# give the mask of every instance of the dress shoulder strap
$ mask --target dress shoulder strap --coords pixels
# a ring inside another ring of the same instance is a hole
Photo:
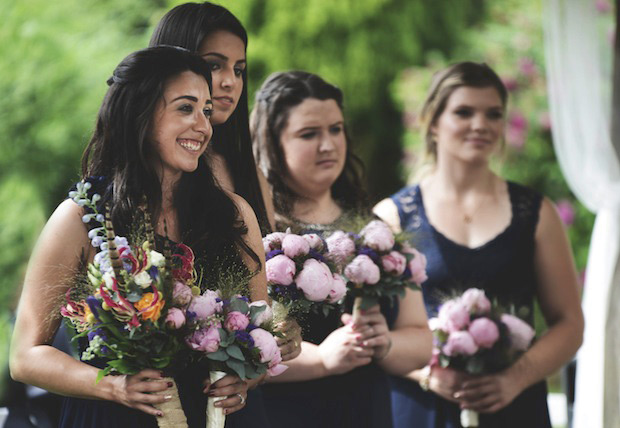
[[[510,196],[512,201],[514,221],[525,228],[534,235],[539,218],[540,209],[543,197],[541,193],[525,186],[512,182],[508,182]]]
[[[419,229],[422,223],[420,215],[421,203],[419,185],[413,185],[402,189],[390,197],[396,206],[398,210],[400,220],[402,229],[411,231]]]

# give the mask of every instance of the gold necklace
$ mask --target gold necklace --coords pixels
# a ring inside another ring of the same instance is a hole
[[[487,199],[488,195],[483,195],[485,196],[481,197],[479,201],[474,210],[470,213],[469,214],[465,213],[463,215],[463,221],[467,224],[471,224],[474,218],[474,216],[478,211],[482,205],[482,202],[486,199]]]

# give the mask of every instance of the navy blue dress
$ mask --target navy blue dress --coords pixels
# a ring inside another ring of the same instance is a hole
[[[421,285],[428,317],[435,316],[441,301],[472,287],[484,289],[489,299],[496,299],[505,305],[514,304],[516,308],[525,308],[524,312],[518,313],[533,324],[533,308],[537,287],[534,264],[535,232],[542,200],[542,196],[532,190],[508,181],[508,189],[512,210],[512,219],[506,229],[487,243],[472,249],[454,242],[443,235],[430,224],[426,215],[421,191],[418,186],[404,188],[391,197],[398,209],[402,229],[412,234],[414,246],[426,255],[428,280]],[[460,428],[458,405],[443,399],[434,393],[423,391],[417,383],[400,377],[390,377],[394,428]],[[503,427],[551,427],[546,398],[547,394],[546,384],[543,380],[522,392],[511,404],[494,414],[480,414],[480,428]]]

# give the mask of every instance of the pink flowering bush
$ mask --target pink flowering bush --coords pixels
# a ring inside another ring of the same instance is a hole
[[[483,290],[473,288],[467,290],[459,297],[446,301],[439,309],[437,317],[429,319],[429,326],[434,336],[433,362],[444,367],[448,367],[474,374],[492,373],[508,367],[530,346],[535,334],[531,326],[515,316],[504,312],[497,304],[492,304],[486,296]]]

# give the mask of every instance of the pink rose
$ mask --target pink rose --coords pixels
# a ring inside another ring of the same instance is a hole
[[[452,333],[463,329],[470,323],[470,315],[468,309],[462,302],[455,300],[450,300],[441,306],[438,314],[439,322],[442,330]]]
[[[185,316],[182,310],[174,307],[169,309],[165,320],[165,324],[172,329],[178,329],[184,325],[186,320]]]
[[[314,259],[309,259],[304,262],[303,268],[296,278],[296,284],[298,288],[302,290],[306,298],[309,300],[317,302],[324,301],[329,295],[332,288],[333,278],[331,271],[327,265]]]
[[[379,220],[373,220],[364,227],[360,234],[364,239],[364,243],[371,248],[378,251],[388,251],[392,249],[395,242],[393,233],[387,224]]]
[[[193,297],[192,291],[190,287],[183,283],[179,281],[174,283],[173,294],[173,303],[178,305],[185,306],[190,303]]]
[[[216,292],[211,290],[207,290],[201,295],[193,298],[188,308],[188,311],[195,313],[197,319],[202,320],[222,311],[223,303]]]
[[[345,295],[347,290],[346,283],[344,279],[341,275],[337,274],[333,274],[333,280],[331,289],[329,295],[329,302],[334,303],[340,300]]]
[[[298,235],[292,234],[287,234],[282,241],[282,249],[284,254],[290,258],[294,258],[300,256],[307,255],[310,249],[310,246],[306,240],[302,237]]]
[[[408,266],[411,272],[411,277],[412,281],[419,285],[420,285],[428,279],[426,272],[427,260],[424,254],[420,252],[416,249],[412,247],[406,247],[403,251],[410,254],[413,254],[414,258],[410,261]]]
[[[323,243],[322,239],[316,234],[305,234],[301,237],[308,243],[310,248],[319,251],[322,249]]]
[[[345,232],[338,230],[330,235],[326,240],[326,242],[328,249],[328,257],[338,263],[343,263],[351,256],[355,253],[355,243]]]
[[[273,318],[273,312],[271,308],[266,301],[262,300],[258,300],[250,303],[250,307],[265,307],[265,309],[256,315],[251,321],[254,325],[259,326],[263,324],[272,320]]]
[[[392,273],[398,276],[402,275],[407,265],[406,257],[399,253],[400,252],[392,251],[390,253],[381,257],[381,260],[384,270],[389,273]]]
[[[474,288],[470,288],[464,292],[460,299],[460,300],[467,308],[471,314],[485,314],[490,312],[491,306],[490,302],[486,296],[484,291],[479,289]]]
[[[262,238],[264,248],[266,253],[273,250],[281,247],[282,240],[286,235],[286,233],[280,232],[275,232],[270,234],[269,234]]]
[[[488,318],[476,318],[470,325],[468,330],[477,345],[482,348],[491,348],[495,344],[499,337],[499,330],[496,324]]]
[[[268,371],[269,375],[274,376],[280,374],[287,369],[287,366],[280,364],[282,360],[280,351],[274,336],[259,327],[250,332],[256,346],[260,351],[261,362],[268,363]]]
[[[511,342],[514,348],[520,351],[526,351],[535,335],[535,331],[529,324],[517,317],[509,314],[503,314],[501,317],[501,321],[507,326]]]
[[[450,334],[447,341],[442,350],[445,355],[450,356],[461,355],[470,356],[474,354],[478,351],[478,347],[475,342],[474,339],[470,333],[466,331],[455,331]]]
[[[232,311],[228,313],[225,322],[225,328],[230,331],[245,330],[249,324],[250,320],[246,315],[238,311]]]
[[[220,336],[219,331],[217,326],[213,326],[206,329],[201,329],[193,333],[187,340],[188,345],[194,350],[207,352],[208,353],[217,351],[219,347],[221,339]]]
[[[376,284],[380,278],[380,272],[379,268],[368,255],[357,255],[346,267],[344,272],[349,281],[359,284]]]
[[[265,268],[267,279],[269,282],[281,285],[290,285],[293,281],[296,270],[295,263],[289,258],[283,254],[279,254],[266,262]]]

